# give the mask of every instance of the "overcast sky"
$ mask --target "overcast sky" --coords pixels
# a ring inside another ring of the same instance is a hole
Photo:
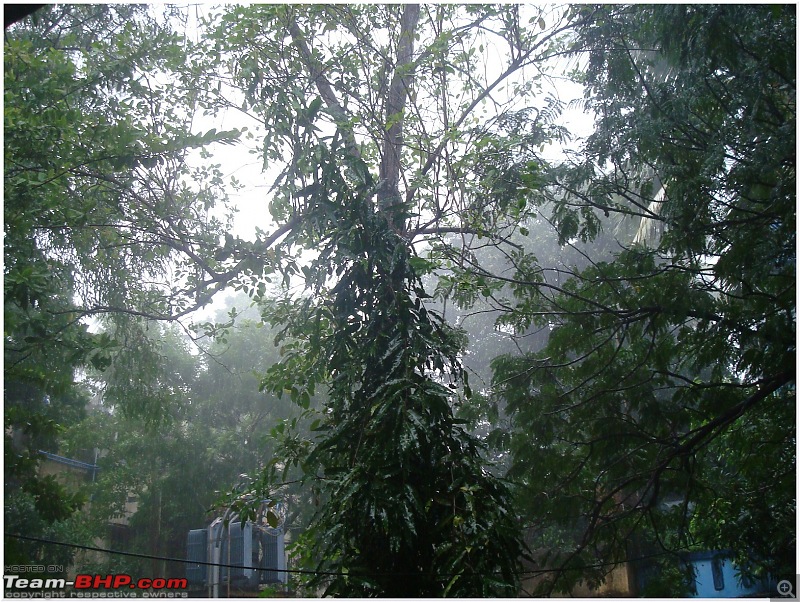
[[[269,200],[268,192],[280,170],[279,166],[264,173],[262,162],[255,150],[259,147],[261,139],[256,121],[235,110],[227,110],[214,117],[198,115],[195,126],[198,132],[211,129],[224,130],[247,128],[255,135],[250,141],[243,136],[239,144],[234,146],[221,146],[211,149],[214,155],[212,161],[221,165],[221,170],[227,180],[232,176],[244,185],[240,191],[229,189],[230,201],[238,210],[235,218],[232,234],[248,240],[256,240],[256,227],[268,233],[274,229],[268,209]],[[565,112],[558,121],[572,133],[574,139],[569,145],[574,148],[578,137],[588,135],[593,120],[579,109],[572,109]],[[581,85],[558,79],[545,82],[542,96],[532,101],[542,100],[550,92],[566,103],[573,99],[584,97]],[[197,40],[201,34],[196,25],[198,15],[208,14],[208,7],[194,4],[188,7],[187,35]],[[217,294],[213,304],[195,315],[195,319],[207,319],[216,311],[227,306],[226,294]],[[555,161],[563,156],[563,149],[556,143],[546,148],[543,154],[546,160]],[[567,69],[566,62],[556,64],[556,74]],[[493,49],[487,48],[488,57],[492,55]],[[198,153],[193,160],[200,160]],[[493,68],[490,60],[489,71]]]

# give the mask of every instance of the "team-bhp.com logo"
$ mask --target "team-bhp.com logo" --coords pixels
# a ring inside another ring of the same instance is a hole
[[[74,580],[68,581],[62,578],[30,578],[17,575],[3,575],[5,598],[41,598],[64,597],[90,598],[109,597],[151,597],[183,598],[188,597],[187,589],[187,578],[147,578],[133,579],[130,575],[124,574],[101,575],[95,574],[77,574]],[[65,591],[72,587],[74,591]]]

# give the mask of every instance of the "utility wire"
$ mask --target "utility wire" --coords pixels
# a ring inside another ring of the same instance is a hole
[[[381,576],[407,576],[420,574],[407,572],[365,573],[299,569],[285,569],[254,567],[245,567],[241,565],[218,563],[137,553],[56,541],[42,538],[7,533],[3,536],[23,540],[61,546],[116,555],[197,565],[253,570],[261,572],[273,572],[335,576],[376,577]],[[526,570],[512,573],[517,576],[528,575],[537,575],[549,573],[562,573],[568,571],[601,568],[620,564],[620,562],[607,561],[588,565],[566,568],[536,569]],[[487,576],[500,574],[499,570],[493,573],[470,571],[462,571],[455,573],[436,575],[437,578],[446,579],[462,575],[477,576]],[[671,552],[659,552],[627,560],[624,562],[633,562],[675,554]]]
[[[78,544],[69,543],[15,534],[9,534],[7,533],[3,536],[24,540],[73,548],[77,549],[138,558],[176,562],[195,565],[216,566],[227,568],[232,568],[265,571],[307,574],[340,575],[344,573],[296,569],[268,569],[257,567],[244,567],[241,565],[218,563],[160,556],[132,552],[128,552]]]

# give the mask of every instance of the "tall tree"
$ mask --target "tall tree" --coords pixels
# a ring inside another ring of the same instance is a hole
[[[521,550],[508,492],[503,484],[486,473],[481,448],[453,415],[453,405],[470,393],[459,358],[464,340],[424,303],[429,296],[419,278],[460,253],[443,238],[453,232],[472,240],[485,233],[499,238],[513,231],[525,209],[521,191],[535,186],[533,145],[549,139],[548,125],[527,123],[525,130],[503,137],[497,131],[512,132],[514,93],[499,93],[506,84],[523,98],[537,85],[524,79],[526,68],[543,60],[557,47],[560,17],[535,10],[523,17],[517,7],[403,6],[262,6],[232,8],[223,14],[212,55],[230,53],[236,83],[246,92],[244,102],[218,101],[256,114],[264,125],[263,160],[282,165],[269,208],[280,227],[256,243],[266,247],[280,240],[265,256],[287,282],[301,273],[309,295],[286,299],[271,315],[295,341],[282,347],[283,361],[271,370],[263,384],[306,405],[317,384],[327,384],[330,398],[314,426],[320,435],[300,443],[292,437],[289,459],[300,465],[328,501],[314,518],[304,542],[328,592],[341,595],[506,595],[514,593]],[[501,60],[496,72],[481,67],[491,39]],[[481,103],[496,103],[495,119],[478,125]],[[439,247],[433,261],[416,255],[422,243]]]
[[[536,270],[519,269],[513,280],[519,302],[506,321],[523,330],[532,324],[551,328],[548,344],[542,352],[501,358],[495,362],[495,387],[513,413],[513,476],[526,484],[528,511],[538,531],[537,545],[560,549],[559,571],[546,587],[566,589],[590,567],[644,553],[631,539],[638,534],[655,546],[648,551],[669,555],[692,549],[731,549],[746,573],[794,574],[795,444],[795,11],[793,6],[584,6],[573,9],[579,21],[573,51],[585,60],[586,106],[596,114],[596,130],[587,140],[580,159],[549,171],[554,193],[554,219],[563,242],[594,236],[605,214],[625,214],[641,219],[640,236],[607,261],[595,261],[559,286],[540,278]]]
[[[81,503],[52,480],[38,478],[38,446],[55,451],[61,428],[79,417],[87,396],[75,383],[76,371],[88,367],[103,369],[113,365],[117,375],[135,376],[147,354],[136,344],[146,342],[139,317],[146,314],[173,320],[208,298],[204,291],[219,284],[206,277],[217,263],[209,265],[222,223],[209,217],[208,210],[222,196],[219,175],[213,168],[189,169],[188,150],[234,137],[229,134],[191,132],[195,108],[190,74],[166,81],[162,74],[183,67],[192,48],[163,22],[153,19],[145,6],[47,6],[6,30],[4,41],[4,387],[6,439],[6,523],[12,530],[35,534],[40,524],[64,522]],[[90,332],[87,319],[113,315],[118,339]],[[163,409],[140,402],[159,398],[128,394],[125,410],[146,412],[156,419]],[[16,512],[31,505],[10,503],[8,496],[32,495],[37,517]],[[175,276],[171,285],[159,283],[168,272]],[[22,432],[28,436],[26,449],[18,446]],[[129,378],[120,378],[118,384],[131,385]]]
[[[189,72],[164,83],[164,73],[180,72],[192,51],[191,44],[149,15],[145,7],[63,6],[38,10],[34,22],[13,26],[5,36],[4,134],[4,288],[7,354],[15,358],[12,369],[39,347],[63,348],[73,365],[89,362],[99,365],[112,359],[108,341],[86,335],[86,317],[109,316],[135,330],[138,316],[175,319],[208,300],[209,290],[217,286],[219,263],[212,257],[224,225],[208,213],[217,200],[224,200],[219,172],[212,167],[190,168],[188,150],[235,137],[233,133],[192,133],[192,120],[198,107]],[[170,287],[159,283],[168,273],[173,277]]]
[[[97,394],[86,419],[66,430],[61,443],[62,453],[77,459],[83,454],[97,452],[98,475],[85,489],[92,499],[88,512],[95,536],[104,538],[115,549],[164,557],[185,558],[186,532],[206,523],[207,515],[220,491],[227,488],[243,464],[241,451],[232,456],[228,437],[215,436],[215,424],[198,421],[198,408],[211,403],[220,404],[221,399],[203,400],[197,386],[202,370],[200,357],[190,354],[187,336],[175,327],[154,323],[149,326],[147,345],[157,351],[157,361],[138,381],[127,386],[123,396],[119,391],[120,375],[114,374],[115,368],[89,374],[96,386]],[[184,576],[184,567],[174,563],[166,566],[155,560],[144,560],[107,556],[100,559],[98,570],[118,570],[142,576]],[[152,398],[147,404],[168,409],[157,422],[147,416],[129,415],[122,411],[132,395]],[[121,540],[108,526],[121,518],[126,519],[129,536]],[[128,501],[132,495],[138,505],[131,515]]]

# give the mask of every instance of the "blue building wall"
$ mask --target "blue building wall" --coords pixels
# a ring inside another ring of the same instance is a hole
[[[762,583],[744,583],[740,580],[737,567],[730,558],[729,553],[722,551],[712,551],[708,552],[697,552],[687,555],[686,560],[695,570],[695,590],[694,597],[705,598],[724,598],[761,595],[766,591]]]

